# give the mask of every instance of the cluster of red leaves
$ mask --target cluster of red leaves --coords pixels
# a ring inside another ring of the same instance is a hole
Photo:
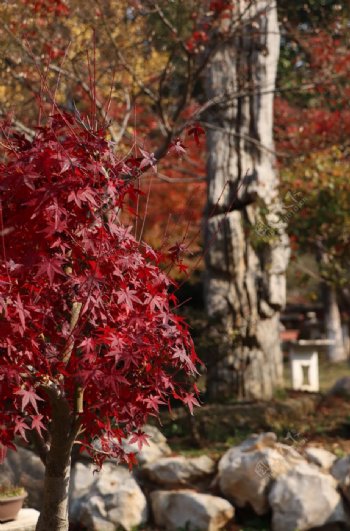
[[[160,266],[164,256],[133,237],[131,228],[121,225],[119,213],[126,197],[138,197],[134,179],[140,175],[140,161],[136,159],[118,159],[103,130],[92,130],[75,117],[57,114],[46,127],[39,128],[36,137],[30,142],[19,136],[11,136],[9,152],[1,166],[0,190],[0,399],[3,407],[0,416],[0,446],[11,447],[17,434],[25,440],[27,430],[36,430],[40,436],[50,425],[51,409],[46,389],[53,385],[67,398],[73,415],[79,414],[83,429],[79,441],[98,462],[106,455],[132,460],[122,449],[122,440],[133,434],[133,441],[145,439],[141,429],[149,415],[158,415],[159,404],[167,404],[172,397],[180,400],[192,409],[197,402],[195,385],[191,376],[195,374],[197,358],[186,324],[174,313],[175,297],[168,292],[171,282]],[[75,399],[78,388],[84,390],[84,412],[76,412]]]
[[[275,98],[275,132],[278,150],[283,154],[286,153],[292,153],[295,155],[301,155],[310,151],[319,150],[344,142],[349,137],[350,131],[350,111],[343,109],[342,111],[329,109],[324,107],[312,108],[302,108],[293,106],[287,101],[280,98]]]
[[[46,14],[51,13],[57,16],[67,16],[69,13],[69,9],[67,3],[61,0],[21,0],[26,4],[36,13]]]
[[[347,107],[350,95],[350,90],[348,81],[350,72],[350,54],[348,44],[348,31],[347,22],[337,18],[330,22],[326,32],[323,28],[307,32],[300,31],[298,42],[300,53],[296,56],[295,61],[300,63],[299,67],[295,67],[295,73],[300,67],[305,85],[299,99],[294,96],[283,99],[279,96],[275,100],[275,132],[277,147],[279,151],[299,156],[309,152],[323,150],[335,145],[347,145],[350,132],[350,113]]]
[[[236,5],[230,0],[214,0],[209,2],[209,5],[205,2],[195,4],[196,10],[192,12],[191,17],[193,25],[191,34],[184,43],[187,51],[190,54],[196,54],[205,51],[207,44],[211,39],[212,30],[220,26],[223,19],[231,17]]]
[[[200,51],[203,44],[207,42],[209,39],[205,31],[204,31],[197,30],[192,33],[191,37],[187,40],[186,44],[186,48],[189,53]]]
[[[198,265],[198,259],[203,253],[201,245],[203,211],[205,204],[206,191],[205,172],[205,144],[202,140],[200,130],[197,138],[191,127],[187,131],[186,142],[176,138],[171,145],[167,156],[159,167],[159,173],[143,180],[141,184],[144,194],[139,203],[140,211],[145,219],[143,230],[144,238],[150,243],[158,248],[167,249],[176,266],[172,271],[173,275],[178,279],[187,270],[187,274]],[[164,176],[169,182],[162,180]],[[180,157],[181,163],[177,162]]]

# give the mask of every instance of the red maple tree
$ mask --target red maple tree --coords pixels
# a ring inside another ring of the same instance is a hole
[[[0,415],[0,441],[2,448],[14,448],[16,437],[33,440],[46,466],[45,493],[38,529],[64,529],[58,521],[67,518],[67,500],[62,507],[62,492],[67,499],[70,456],[73,444],[77,442],[90,454],[99,466],[108,455],[133,464],[135,455],[124,453],[123,440],[130,438],[140,444],[146,440],[142,428],[149,415],[158,416],[159,404],[167,404],[171,398],[179,399],[191,409],[197,404],[197,390],[192,377],[184,378],[182,374],[195,375],[198,361],[187,326],[175,312],[176,297],[168,292],[172,282],[161,267],[165,256],[133,236],[132,228],[121,224],[120,213],[126,198],[135,200],[139,193],[136,186],[145,158],[117,158],[103,128],[91,127],[79,117],[59,112],[51,117],[47,126],[39,128],[32,142],[6,129],[3,136],[4,152],[1,165],[0,192],[0,399],[3,406]],[[177,259],[170,251],[166,257]],[[63,481],[57,487],[57,476]]]

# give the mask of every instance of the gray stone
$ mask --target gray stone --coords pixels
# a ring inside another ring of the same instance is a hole
[[[165,527],[166,531],[175,531],[181,528],[185,528],[191,531],[217,531],[223,528],[234,516],[234,509],[230,503],[222,498],[205,494],[201,494],[191,490],[180,490],[176,491],[155,491],[151,493],[151,500],[153,512],[156,524],[160,526]]]
[[[80,522],[90,531],[115,531],[115,525],[107,520],[93,514],[90,509],[84,507],[82,511]]]
[[[29,508],[20,509],[17,519],[13,521],[1,524],[0,523],[0,527],[1,531],[35,531],[36,525],[40,514],[37,510]]]
[[[80,523],[87,527],[89,531],[115,531],[115,527],[114,524],[107,520],[107,512],[105,508],[103,499],[97,496],[93,496],[89,498],[87,503],[83,503],[81,507],[80,514]]]
[[[335,478],[338,482],[343,481],[349,473],[350,469],[350,455],[343,457],[336,460],[331,469],[331,473]]]
[[[15,473],[13,469],[10,465],[8,459],[4,459],[6,460],[4,462],[0,464],[0,481],[2,485],[13,484],[11,485],[16,484]]]
[[[260,435],[253,435],[238,446],[232,448],[226,452],[219,462],[217,480],[221,493],[239,507],[251,506],[257,514],[261,515],[269,511],[268,496],[268,490],[273,480],[304,460],[301,455],[292,447],[278,443],[275,433],[265,433]]]
[[[332,466],[337,458],[334,454],[322,448],[314,447],[308,447],[305,451],[305,455],[308,462],[315,464],[320,467],[327,471],[329,471]]]
[[[166,488],[180,486],[191,485],[199,481],[209,477],[215,472],[215,462],[207,456],[203,455],[203,456],[191,458],[187,458],[183,456],[179,456],[164,458],[158,460],[145,466],[144,471],[149,479],[154,482],[161,484]]]
[[[346,397],[350,397],[350,376],[345,376],[337,380],[330,390],[328,394],[330,395]]]
[[[337,480],[339,487],[346,499],[350,502],[350,456],[347,456],[340,459],[336,460],[331,469],[331,473],[333,477]]]
[[[33,452],[22,447],[18,447],[16,451],[8,450],[4,464],[0,468],[0,472],[1,476],[6,478],[13,484],[19,485],[24,487],[28,494],[27,503],[30,507],[40,510],[42,501],[42,497],[44,482],[44,466],[39,457]]]
[[[278,477],[272,486],[269,496],[269,502],[273,512],[272,525],[272,531],[305,531],[328,524],[338,523],[349,525],[341,497],[337,490],[336,480],[330,475],[323,472],[316,467],[304,462],[302,462],[284,474]]]

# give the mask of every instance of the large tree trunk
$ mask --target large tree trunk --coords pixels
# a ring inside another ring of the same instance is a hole
[[[274,389],[283,383],[282,364],[279,335],[279,313],[285,302],[285,272],[289,257],[288,239],[285,232],[285,223],[277,218],[283,207],[278,198],[278,183],[273,152],[273,95],[279,51],[279,30],[275,3],[264,0],[248,3],[241,0],[231,12],[235,18],[241,9],[241,16],[232,38],[228,38],[216,52],[208,68],[207,95],[209,99],[222,96],[220,103],[208,113],[208,198],[206,232],[206,256],[207,274],[205,295],[207,310],[212,323],[211,334],[216,337],[217,348],[208,367],[208,394],[213,400],[227,397],[270,398]],[[224,24],[230,24],[226,18]]]
[[[44,484],[43,503],[36,529],[36,531],[68,531],[69,527],[68,512],[69,488],[70,474],[71,454],[75,436],[79,430],[72,428],[72,420],[69,409],[69,405],[63,397],[54,397],[52,404],[52,422],[50,428],[50,448],[45,457],[45,475]]]
[[[327,284],[324,286],[325,300],[325,323],[326,337],[334,343],[328,346],[328,360],[332,362],[337,362],[347,360],[347,355],[344,343],[342,326],[336,291],[334,287]]]

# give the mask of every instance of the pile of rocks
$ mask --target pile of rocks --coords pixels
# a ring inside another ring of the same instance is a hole
[[[303,456],[293,447],[277,442],[276,434],[266,433],[259,436],[255,435],[245,441],[241,445],[231,448],[220,460],[218,468],[218,481],[221,492],[237,507],[250,506],[259,516],[272,511],[272,531],[304,531],[332,524],[338,524],[340,529],[348,529],[350,525],[346,504],[342,494],[350,494],[350,459],[337,460],[335,455],[323,449],[310,447],[306,449]],[[347,479],[349,486],[347,491]]]
[[[214,531],[223,529],[233,520],[236,508],[250,507],[257,515],[272,514],[272,531],[304,531],[314,529],[350,529],[349,509],[350,505],[350,456],[340,459],[324,449],[309,447],[301,452],[291,446],[278,442],[275,433],[253,435],[239,445],[228,450],[217,463],[207,456],[189,457],[173,455],[164,437],[156,428],[149,426],[145,429],[152,438],[149,446],[144,446],[138,457],[139,466],[131,473],[125,468],[111,461],[106,462],[101,472],[95,473],[92,464],[79,462],[73,466],[70,497],[71,522],[80,522],[90,531],[113,531],[120,529],[130,531],[151,521],[151,527],[173,531],[184,529],[195,531]],[[43,468],[38,458],[25,449],[20,449],[18,453],[10,453],[0,472],[14,482],[23,484],[29,492],[30,506],[40,509],[40,494],[43,478]],[[130,450],[137,450],[130,445]]]

